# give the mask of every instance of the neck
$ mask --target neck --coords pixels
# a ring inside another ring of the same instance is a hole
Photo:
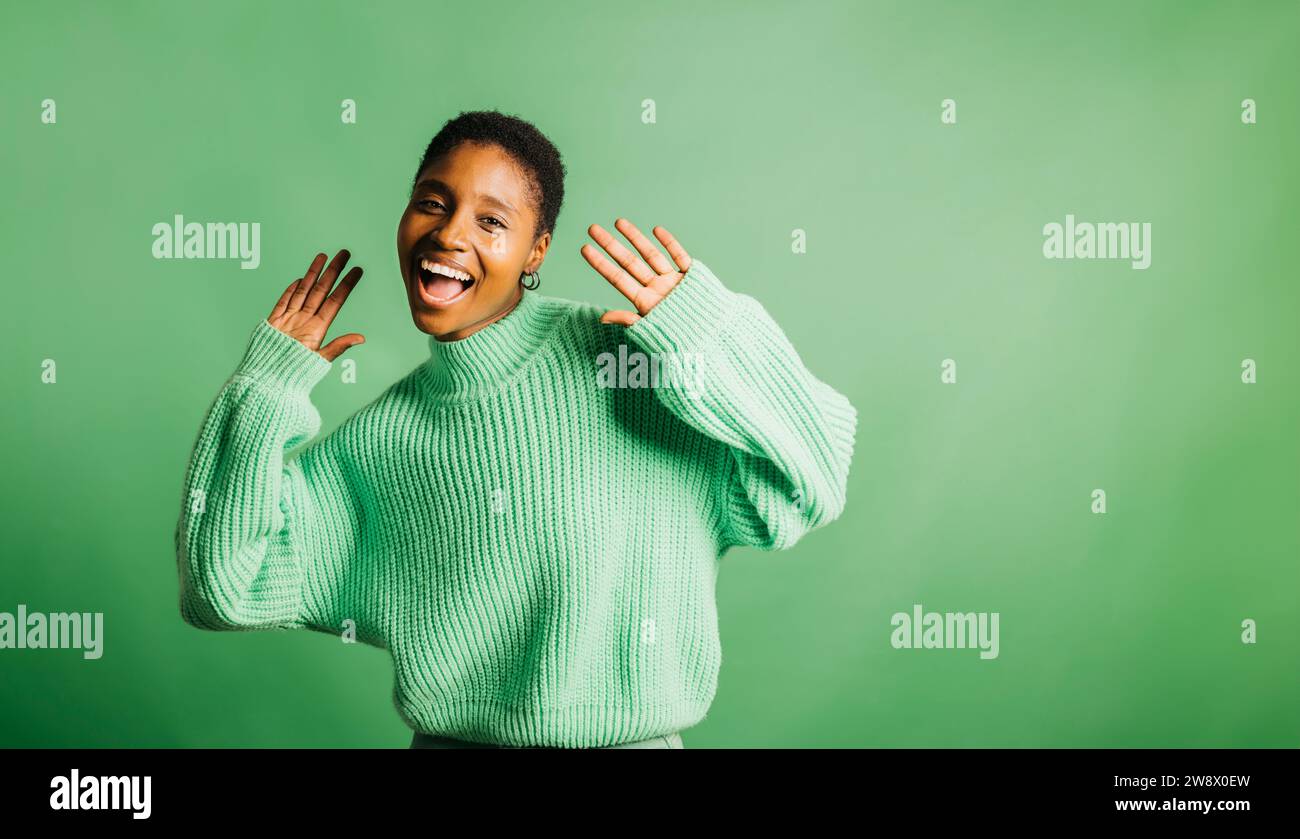
[[[553,301],[521,288],[520,298],[508,309],[474,327],[456,331],[465,336],[455,340],[445,340],[443,336],[426,336],[431,356],[421,367],[421,377],[427,396],[439,402],[453,402],[476,398],[496,391],[515,378],[543,348],[568,310],[562,301]]]

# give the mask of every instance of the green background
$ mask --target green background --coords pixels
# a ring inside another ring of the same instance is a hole
[[[187,3],[6,3],[0,37],[5,212],[0,611],[104,611],[104,658],[86,662],[76,650],[0,650],[0,746],[407,746],[410,736],[391,705],[392,671],[386,652],[313,632],[205,633],[181,623],[172,543],[185,464],[201,420],[257,322],[316,252],[348,247],[367,272],[336,326],[365,333],[354,385],[340,382],[340,366],[313,392],[327,432],[426,357],[397,273],[395,231],[420,152],[441,123],[463,110],[494,108],[532,120],[565,155],[567,198],[543,273],[542,293],[618,305],[620,297],[578,254],[590,223],[663,224],[729,286],[766,304],[814,373],[848,395],[861,417],[845,515],[783,554],[744,549],[727,554],[718,587],[724,660],[715,704],[685,746],[1300,746],[1300,469],[1295,221],[1300,215],[1300,3],[816,3],[493,4],[224,2],[201,12]],[[1150,221],[1153,265],[1137,272],[1126,261],[1044,260],[1042,226],[1070,213],[1083,221]],[[261,268],[241,271],[236,260],[153,260],[151,226],[178,213],[188,220],[261,222]],[[975,650],[893,650],[890,616],[917,603],[927,610],[1000,612],[1000,658],[984,662]],[[1258,384],[1240,382],[1242,358],[1258,361]],[[58,384],[41,384],[42,359],[57,360]],[[957,360],[958,383],[940,383],[942,359]],[[342,99],[357,100],[357,125],[340,122]],[[940,124],[944,98],[957,100],[957,125]],[[1258,645],[1241,643],[1244,618],[1258,621]],[[1245,97],[1258,101],[1258,125],[1239,119]],[[57,100],[57,124],[39,121],[44,98]],[[1108,513],[1091,513],[1093,489],[1107,490]],[[790,252],[794,229],[807,230],[807,254]],[[656,100],[657,123],[642,124],[642,100]]]

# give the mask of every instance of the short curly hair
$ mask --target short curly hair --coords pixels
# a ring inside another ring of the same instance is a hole
[[[534,239],[547,231],[553,232],[563,202],[565,169],[559,151],[544,134],[528,121],[493,110],[465,111],[446,122],[427,146],[412,182],[412,191],[418,182],[420,174],[429,163],[448,153],[461,144],[468,142],[498,146],[517,161],[530,176],[529,195],[537,214]]]

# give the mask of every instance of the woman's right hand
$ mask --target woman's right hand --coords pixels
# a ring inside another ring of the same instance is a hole
[[[281,296],[267,320],[270,325],[290,336],[331,362],[349,348],[365,342],[364,336],[357,333],[349,333],[338,337],[322,347],[322,342],[334,318],[363,273],[361,267],[352,267],[330,294],[331,288],[350,257],[350,253],[345,249],[339,251],[322,273],[326,258],[325,253],[318,254],[303,277],[291,283]]]

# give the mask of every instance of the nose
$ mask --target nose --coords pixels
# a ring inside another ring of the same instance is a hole
[[[463,213],[458,210],[444,217],[444,221],[433,228],[430,235],[431,242],[436,249],[442,251],[463,251],[463,230],[464,222],[462,218]]]

